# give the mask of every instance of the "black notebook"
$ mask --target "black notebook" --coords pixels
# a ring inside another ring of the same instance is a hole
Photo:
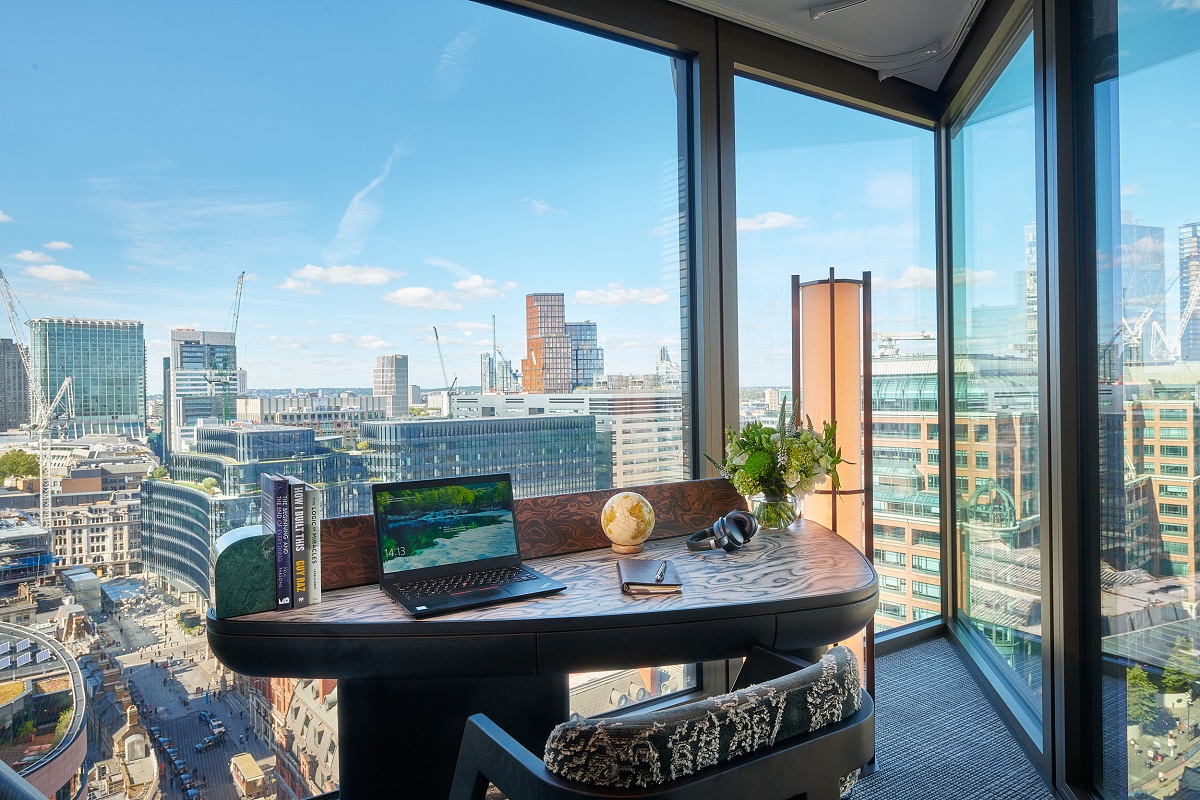
[[[627,594],[657,594],[680,593],[682,589],[682,581],[675,567],[671,562],[662,560],[628,559],[619,559],[617,565],[622,591]]]

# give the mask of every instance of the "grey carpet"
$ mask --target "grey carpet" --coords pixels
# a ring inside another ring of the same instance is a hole
[[[861,781],[853,792],[852,800],[1054,800],[1055,796],[1046,786],[1023,751],[967,671],[956,649],[940,638],[876,659],[876,736],[879,771]]]

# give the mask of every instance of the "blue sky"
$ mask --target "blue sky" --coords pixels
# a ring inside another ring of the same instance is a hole
[[[408,353],[413,383],[442,385],[431,327],[439,327],[449,371],[462,384],[478,383],[479,353],[490,349],[493,313],[504,353],[518,360],[524,348],[524,296],[530,292],[565,292],[568,320],[596,320],[610,372],[650,371],[662,344],[679,357],[679,307],[675,212],[676,110],[669,58],[462,0],[356,3],[353,8],[241,3],[9,4],[0,9],[0,102],[10,112],[0,135],[0,264],[28,315],[140,319],[146,326],[149,389],[160,390],[161,363],[172,327],[224,328],[240,270],[248,272],[239,328],[239,350],[252,387],[368,385],[375,354]],[[740,79],[737,86],[739,262],[743,384],[779,383],[786,374],[786,300],[788,275],[874,271],[878,330],[928,330],[934,325],[932,137],[913,128]],[[1122,201],[1145,223],[1167,226],[1167,271],[1175,266],[1172,229],[1200,214],[1193,159],[1162,159],[1162,153],[1200,151],[1200,111],[1184,101],[1200,65],[1191,53],[1123,78]],[[979,257],[981,273],[1017,274],[1023,210],[1005,207],[1014,236]],[[1168,24],[1196,27],[1195,2],[1152,0]],[[1004,283],[987,302],[1015,302],[1016,286]],[[1011,171],[1000,163],[980,165],[999,181]]]
[[[529,292],[565,292],[568,319],[597,321],[610,371],[652,371],[661,344],[679,355],[678,265],[669,259],[676,147],[671,59],[467,2],[358,4],[353,14],[264,3],[75,5],[69,15],[33,4],[7,8],[0,22],[11,34],[0,53],[0,102],[15,112],[0,137],[6,156],[0,176],[0,262],[28,314],[137,319],[146,323],[149,387],[155,392],[172,327],[225,328],[239,271],[247,271],[238,344],[252,387],[368,385],[376,353],[407,352],[413,383],[442,385],[431,327],[439,327],[449,371],[463,384],[478,383],[480,353],[491,347],[491,315],[496,314],[500,347],[516,360],[524,349],[524,295]]]

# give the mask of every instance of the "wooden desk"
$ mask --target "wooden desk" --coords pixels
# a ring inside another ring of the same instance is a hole
[[[641,558],[671,558],[686,582],[683,595],[632,598],[620,592],[611,548],[535,559],[529,563],[570,587],[558,595],[416,621],[374,585],[330,592],[321,604],[307,609],[218,620],[209,612],[208,636],[214,654],[228,667],[250,676],[337,677],[341,795],[348,800],[386,797],[445,798],[466,716],[482,710],[534,752],[540,752],[550,728],[568,717],[567,673],[741,657],[756,643],[811,657],[825,645],[849,637],[870,622],[877,603],[877,575],[867,560],[846,541],[817,524],[801,521],[789,532],[760,534],[739,552],[690,553],[680,537],[649,542]]]

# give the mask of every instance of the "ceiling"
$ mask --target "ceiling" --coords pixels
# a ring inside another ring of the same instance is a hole
[[[673,0],[678,3],[784,38],[876,70],[882,79],[903,79],[930,89],[937,89],[985,0],[805,0]]]

